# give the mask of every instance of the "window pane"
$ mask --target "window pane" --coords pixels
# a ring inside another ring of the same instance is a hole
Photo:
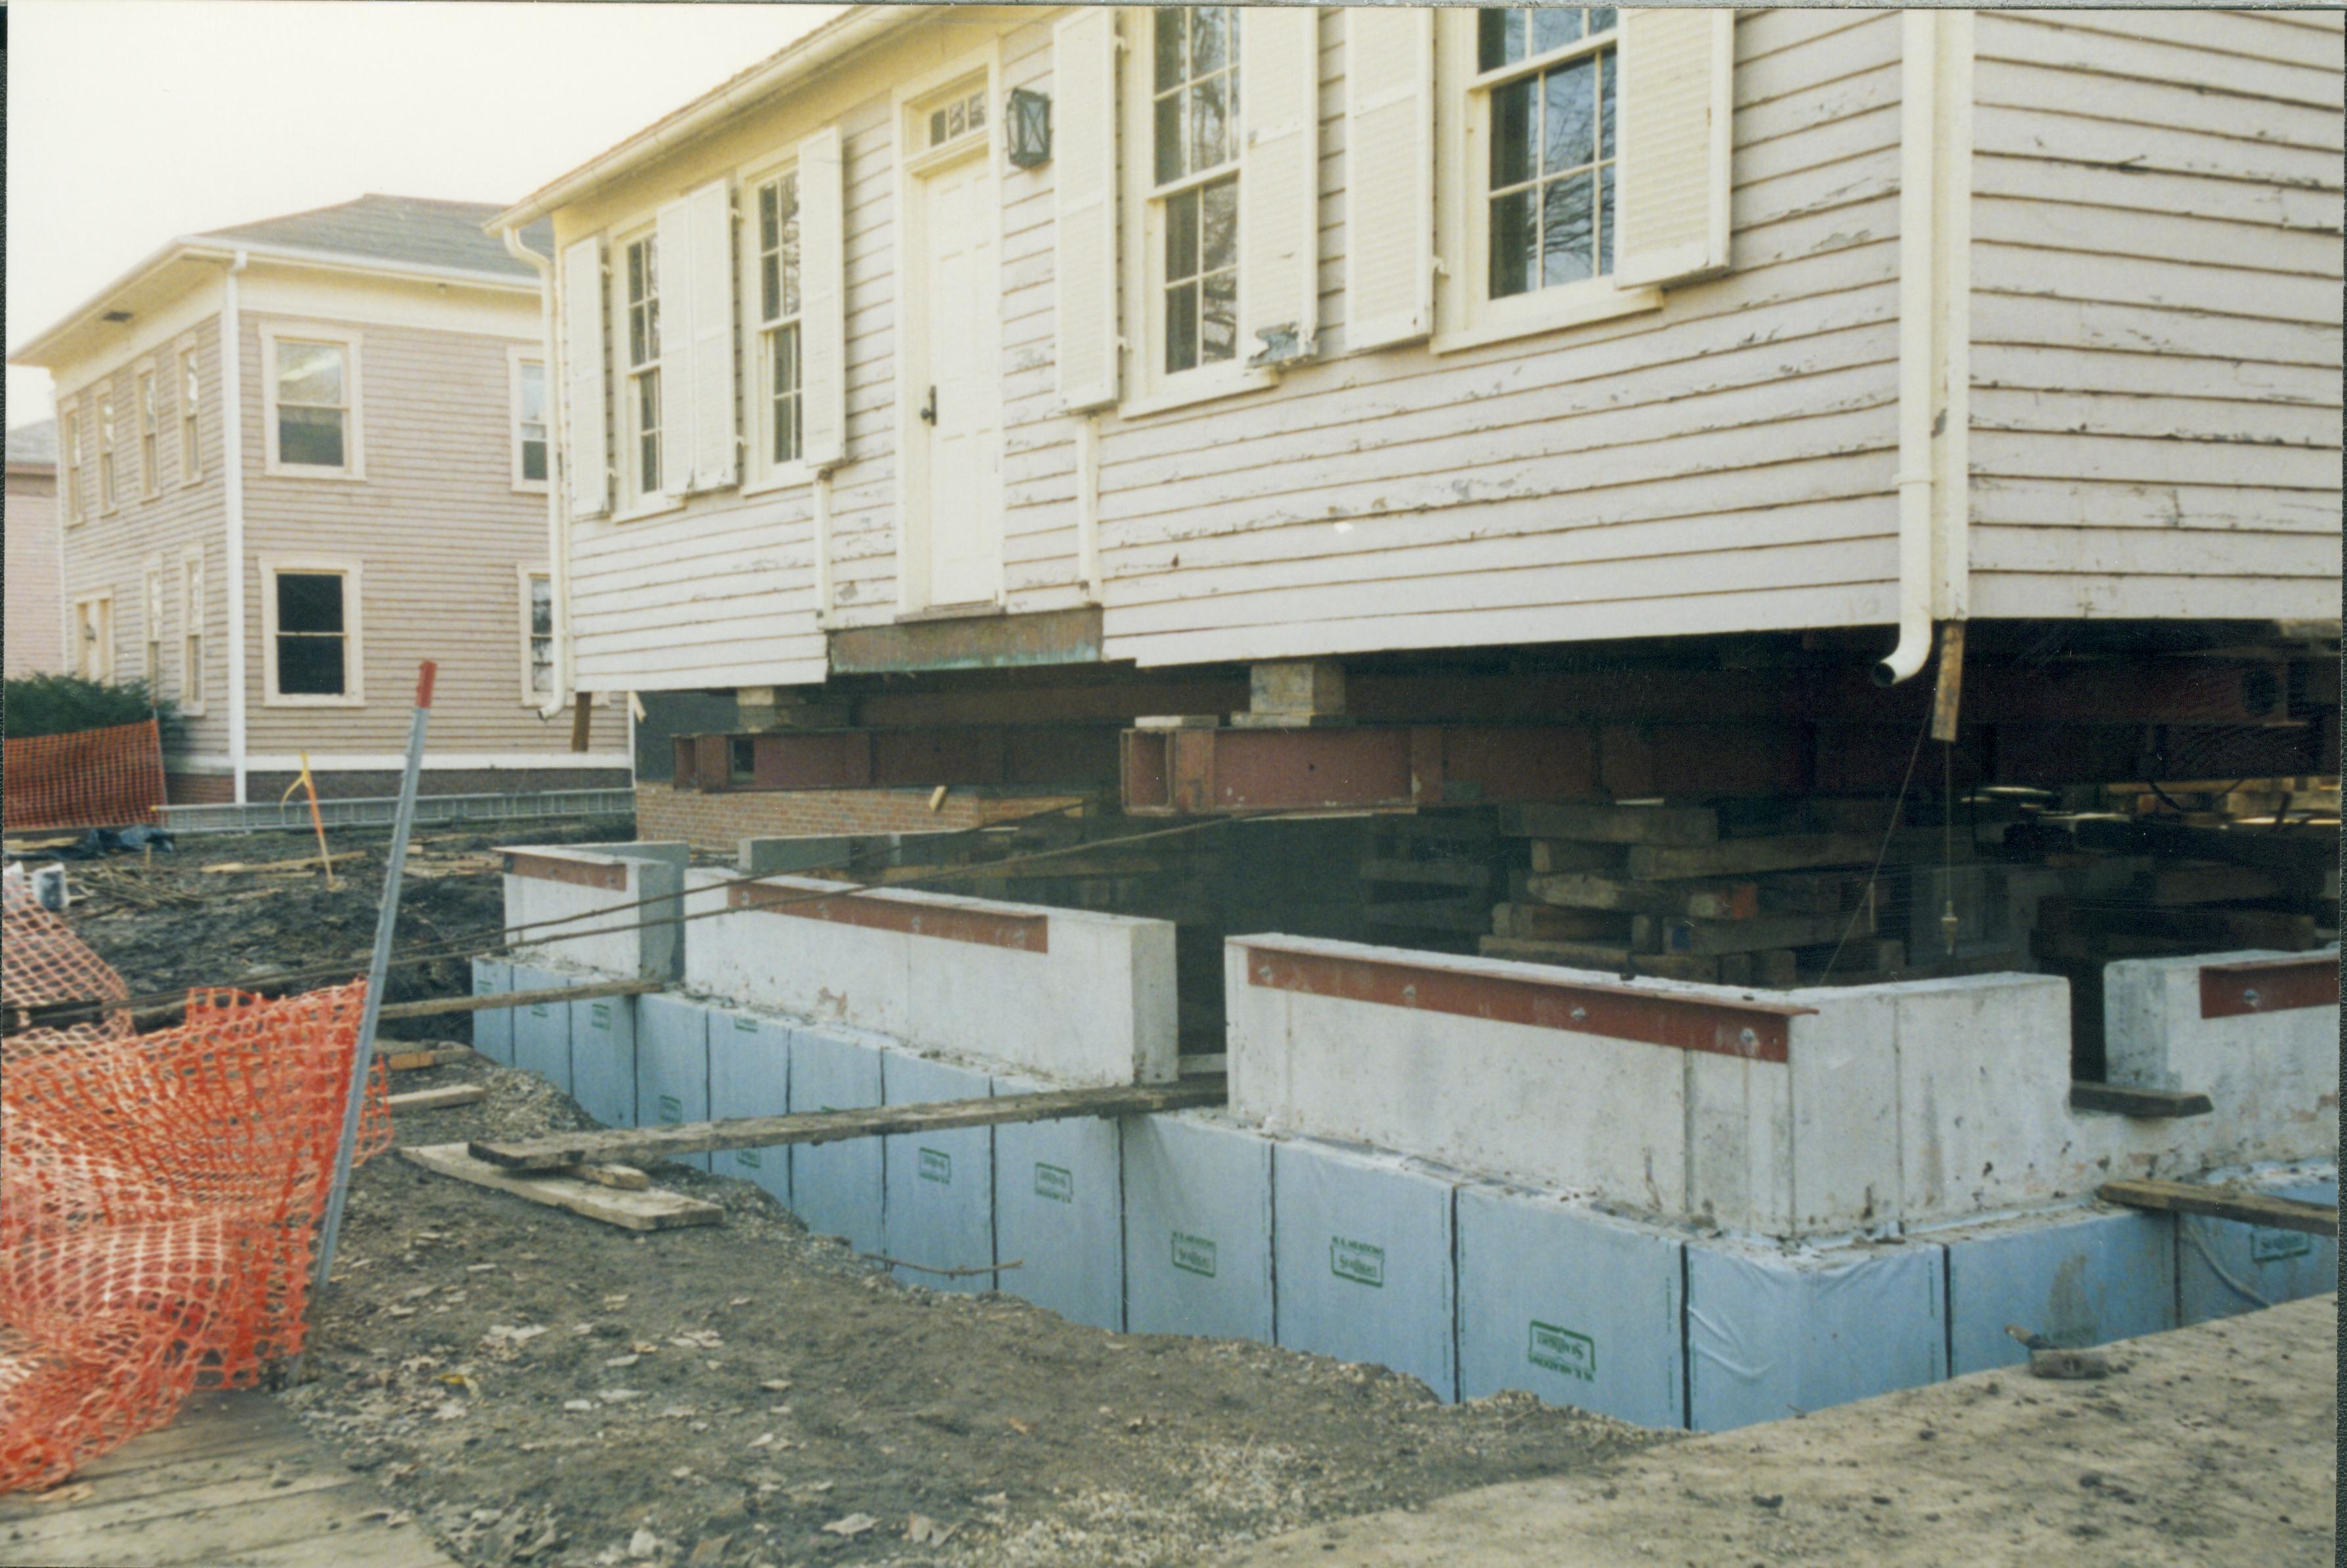
[[[1521,293],[1532,287],[1534,252],[1537,241],[1532,205],[1533,192],[1522,190],[1494,199],[1491,203],[1490,293],[1495,298]]]
[[[1232,157],[1231,129],[1226,112],[1224,78],[1218,77],[1193,84],[1189,89],[1190,142],[1190,168],[1194,170],[1211,169]]]
[[[520,401],[519,418],[525,424],[543,424],[545,417],[546,402],[545,381],[545,366],[542,362],[523,361],[519,368]]]
[[[200,400],[197,367],[193,356],[190,355],[184,359],[182,364],[183,380],[183,412],[191,412],[198,405]]]
[[[1598,271],[1601,275],[1610,275],[1613,270],[1614,219],[1614,168],[1608,164],[1600,169]]]
[[[1177,7],[1160,7],[1154,15],[1154,91],[1163,92],[1176,87],[1184,79],[1185,56],[1184,33],[1184,11]]]
[[[1543,118],[1544,141],[1542,169],[1549,173],[1582,167],[1593,161],[1594,154],[1594,61],[1585,58],[1545,74],[1542,79],[1545,102]]]
[[[1173,373],[1193,368],[1198,362],[1198,334],[1196,291],[1194,284],[1183,284],[1171,289],[1166,292],[1166,371]]]
[[[280,402],[287,403],[336,405],[343,403],[343,349],[336,345],[280,342],[277,345]]]
[[[1592,36],[1612,30],[1616,25],[1616,7],[1593,7],[1589,13],[1589,31]]]
[[[1235,357],[1237,345],[1236,295],[1236,272],[1225,272],[1207,275],[1203,281],[1200,333],[1200,359],[1202,363],[1226,361]]]
[[[534,575],[529,580],[531,633],[535,638],[552,635],[553,626],[550,578]]]
[[[1194,77],[1219,71],[1230,63],[1231,19],[1229,7],[1207,6],[1194,10],[1191,47],[1191,74]]]
[[[1553,181],[1544,187],[1544,210],[1542,219],[1542,286],[1553,286],[1593,276],[1593,175],[1584,172]]]
[[[779,242],[780,220],[778,208],[779,191],[777,185],[769,184],[759,190],[759,231],[761,250],[770,251],[777,249]]]
[[[343,411],[334,408],[281,408],[279,417],[279,456],[283,464],[337,467],[343,466]]]
[[[1198,234],[1199,192],[1194,190],[1172,198],[1165,202],[1165,275],[1168,282],[1177,282],[1194,276],[1198,269]]]
[[[343,579],[339,574],[283,572],[277,575],[277,626],[280,632],[339,633],[343,630]]]
[[[1479,16],[1478,68],[1488,71],[1524,56],[1524,15],[1522,8],[1493,7],[1482,10]]]
[[[1581,8],[1539,7],[1532,12],[1531,53],[1539,54],[1577,41],[1583,35],[1583,13]]]
[[[627,251],[628,284],[628,298],[631,304],[640,302],[645,297],[644,251],[646,248],[641,243],[629,246]]]
[[[1536,82],[1528,77],[1497,88],[1491,95],[1491,142],[1490,186],[1496,191],[1532,179],[1537,103],[1534,95]]]
[[[1611,159],[1614,155],[1614,124],[1616,88],[1615,74],[1616,56],[1610,48],[1599,56],[1602,72],[1599,141],[1599,158]]]
[[[774,321],[782,314],[781,259],[778,253],[771,252],[762,256],[760,263],[760,305],[762,321]]]
[[[928,134],[930,145],[935,146],[943,143],[948,138],[947,118],[945,110],[941,108],[932,111],[928,118]]]
[[[279,690],[285,694],[344,694],[344,645],[340,636],[282,635],[277,639]]]
[[[1202,188],[1203,220],[1201,240],[1202,268],[1210,272],[1231,268],[1236,263],[1237,179],[1226,178]]]
[[[798,360],[799,334],[795,325],[777,331],[773,337],[774,392],[779,395],[799,391],[801,384]]]
[[[1154,174],[1156,181],[1161,184],[1181,178],[1184,171],[1182,118],[1183,95],[1178,91],[1156,101],[1154,108]]]
[[[526,481],[534,482],[547,479],[547,445],[542,437],[524,439],[521,449],[522,477]]]

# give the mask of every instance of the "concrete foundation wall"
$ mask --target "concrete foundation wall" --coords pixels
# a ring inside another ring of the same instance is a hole
[[[1891,1248],[1858,1247],[1811,1254],[1692,1242],[1687,1245],[1686,1302],[1689,1428],[1709,1431],[1783,1419],[1854,1399],[1938,1380],[1947,1376],[1943,1249],[1932,1244],[1909,1244]]]
[[[639,1023],[630,1090],[633,1098],[635,1125],[670,1125],[712,1119],[710,1035],[714,1025],[708,1009],[669,996],[649,995],[637,999]],[[705,1170],[711,1169],[711,1154],[678,1155],[677,1163]]]
[[[713,1119],[775,1116],[790,1112],[790,1055],[796,1032],[785,1020],[742,1010],[687,1005],[704,1015],[708,1065],[709,1115]],[[791,1146],[717,1151],[707,1156],[712,1172],[752,1181],[788,1207],[793,1204]]]
[[[820,917],[809,903],[786,910],[740,908],[692,921],[685,950],[684,984],[702,994],[886,1035],[918,1050],[944,1050],[982,1064],[1074,1084],[1171,1081],[1176,1071],[1174,927],[1167,922],[932,894],[857,889],[847,884],[777,875],[759,884],[792,894],[853,894],[858,923]],[[686,907],[696,912],[724,908],[726,874],[688,872]]]
[[[976,1294],[995,1287],[993,1129],[981,1126],[886,1137],[884,1197],[887,1255],[909,1266],[895,1269],[899,1281],[939,1290]],[[990,1097],[989,1077],[953,1065],[891,1051],[881,1061],[883,1104],[911,1104]]]
[[[1124,1327],[1122,1123],[1105,1118],[1004,1124],[994,1129],[994,1205],[998,1287],[1078,1322],[1113,1331]],[[1040,1091],[1049,1086],[1038,1081],[996,1077],[993,1092],[1003,1095]]]
[[[677,900],[689,852],[684,844],[648,842],[580,848],[531,845],[501,850],[520,871],[508,870],[504,877],[504,909],[508,930],[520,928],[515,951],[525,959],[616,977],[673,980],[682,977],[683,927],[675,922],[682,907]],[[534,868],[574,867],[581,874],[617,871],[618,886],[600,886],[534,873]]]
[[[476,1050],[504,1066],[514,1065],[514,1020],[510,1009],[495,1008],[480,1009],[469,1015],[471,1042]],[[503,959],[473,958],[473,995],[505,995],[512,989],[512,966]]]
[[[1456,1179],[1414,1167],[1391,1156],[1299,1141],[1282,1141],[1273,1150],[1273,1231],[1276,1343],[1286,1348],[1382,1366],[1419,1378],[1446,1403],[1457,1398],[1452,1213]]]

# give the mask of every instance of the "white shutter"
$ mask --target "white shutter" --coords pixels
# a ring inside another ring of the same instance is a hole
[[[677,497],[692,489],[694,408],[698,382],[693,367],[695,343],[692,328],[692,230],[689,200],[679,198],[658,208],[655,220],[660,391],[661,491]]]
[[[1735,12],[1691,8],[1622,10],[1617,118],[1620,136],[1616,282],[1624,285],[1665,283],[1717,273],[1729,266],[1730,145]]]
[[[727,180],[721,179],[692,190],[685,197],[692,243],[689,273],[681,256],[665,263],[666,277],[690,286],[692,405],[689,425],[679,423],[680,448],[689,452],[687,489],[698,491],[726,487],[735,483],[736,466],[734,275],[733,263],[731,193]]]
[[[840,132],[835,126],[825,128],[800,142],[798,172],[801,252],[801,325],[803,436],[805,461],[819,470],[841,462],[846,455],[844,162]]]
[[[1116,13],[1110,7],[1086,7],[1061,19],[1054,27],[1054,200],[1057,388],[1063,406],[1071,411],[1113,404],[1119,396],[1117,230]]]
[[[596,516],[609,510],[609,466],[605,389],[604,302],[601,241],[596,237],[571,243],[563,252],[561,273],[564,440],[561,454],[570,514],[574,517]]]
[[[1272,364],[1310,355],[1317,326],[1318,201],[1318,11],[1309,6],[1253,6],[1237,11],[1243,82],[1240,200],[1240,354],[1251,363]]]
[[[1345,343],[1348,352],[1424,337],[1431,328],[1433,285],[1433,9],[1425,6],[1370,5],[1346,9],[1345,92],[1347,184]]]

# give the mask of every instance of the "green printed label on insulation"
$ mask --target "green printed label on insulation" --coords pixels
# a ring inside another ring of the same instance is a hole
[[[608,1030],[610,1026],[610,1004],[603,1002],[592,1002],[590,1006],[590,1021],[593,1028],[600,1030]]]
[[[548,1004],[544,1002],[530,1004],[529,1009],[531,1017],[542,1019],[548,1017]]]
[[[747,1032],[755,1032],[758,1027],[757,1020],[747,1018],[736,1016],[733,1020],[733,1026],[737,1031]]]
[[[681,1098],[664,1094],[658,1097],[657,1115],[661,1123],[671,1125],[680,1124],[682,1120],[682,1110]]]
[[[1594,1381],[1594,1343],[1591,1337],[1536,1320],[1531,1321],[1527,1359],[1533,1365],[1588,1382]]]
[[[737,1165],[750,1169],[759,1169],[762,1165],[759,1151],[753,1149],[741,1149],[733,1152]]]
[[[1382,1287],[1385,1260],[1384,1248],[1338,1236],[1331,1236],[1330,1264],[1333,1274],[1337,1277],[1376,1287]]]
[[[1175,1268],[1207,1277],[1214,1277],[1216,1273],[1216,1245],[1210,1240],[1177,1231],[1172,1232],[1171,1262]]]
[[[2312,1246],[2312,1238],[2309,1234],[2259,1227],[2252,1230],[2250,1243],[2251,1259],[2260,1264],[2276,1262],[2309,1255]]]
[[[1073,1181],[1071,1173],[1067,1169],[1039,1162],[1034,1167],[1034,1192],[1041,1198],[1062,1204],[1071,1204],[1073,1200]]]
[[[949,1153],[922,1146],[918,1151],[918,1172],[919,1179],[942,1184],[950,1184],[952,1178],[952,1163]]]

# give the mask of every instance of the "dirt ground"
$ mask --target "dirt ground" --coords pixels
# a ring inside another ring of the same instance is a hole
[[[653,1168],[659,1184],[723,1204],[723,1225],[641,1236],[422,1172],[387,1153],[356,1177],[334,1283],[315,1307],[303,1384],[281,1397],[351,1465],[380,1481],[386,1501],[467,1564],[983,1564],[1011,1568],[1178,1564],[1316,1521],[1423,1503],[1466,1487],[1573,1471],[1666,1437],[1515,1397],[1445,1408],[1414,1379],[1248,1343],[1108,1335],[1007,1296],[969,1297],[902,1286],[835,1240],[814,1237],[759,1188],[671,1165]],[[307,842],[290,835],[187,839],[179,855],[100,863],[73,924],[140,991],[228,980],[363,953],[372,935],[384,836],[335,833],[334,847],[368,846],[337,894],[308,876],[203,872],[204,864],[297,857]],[[397,1076],[396,1091],[470,1081],[492,1088],[480,1105],[397,1117],[401,1143],[442,1143],[588,1125],[578,1107],[538,1079],[482,1061]],[[499,884],[486,867],[411,877],[403,894],[401,942],[455,940],[497,927]],[[396,974],[393,999],[469,991],[469,968],[457,961]],[[427,871],[522,835],[442,833],[420,844]],[[410,1038],[464,1036],[462,1017],[425,1020]]]
[[[1959,1563],[1976,1568],[2060,1563],[2084,1568],[2315,1567],[2335,1562],[2338,1319],[2335,1294],[2112,1346],[2115,1375],[2102,1381],[2046,1381],[2011,1372],[1978,1374],[1736,1432],[1676,1442],[1572,1476],[1464,1492],[1414,1513],[1384,1512],[1281,1538],[1220,1560],[1230,1568],[1571,1568],[1604,1564],[1867,1563],[1896,1568]]]

